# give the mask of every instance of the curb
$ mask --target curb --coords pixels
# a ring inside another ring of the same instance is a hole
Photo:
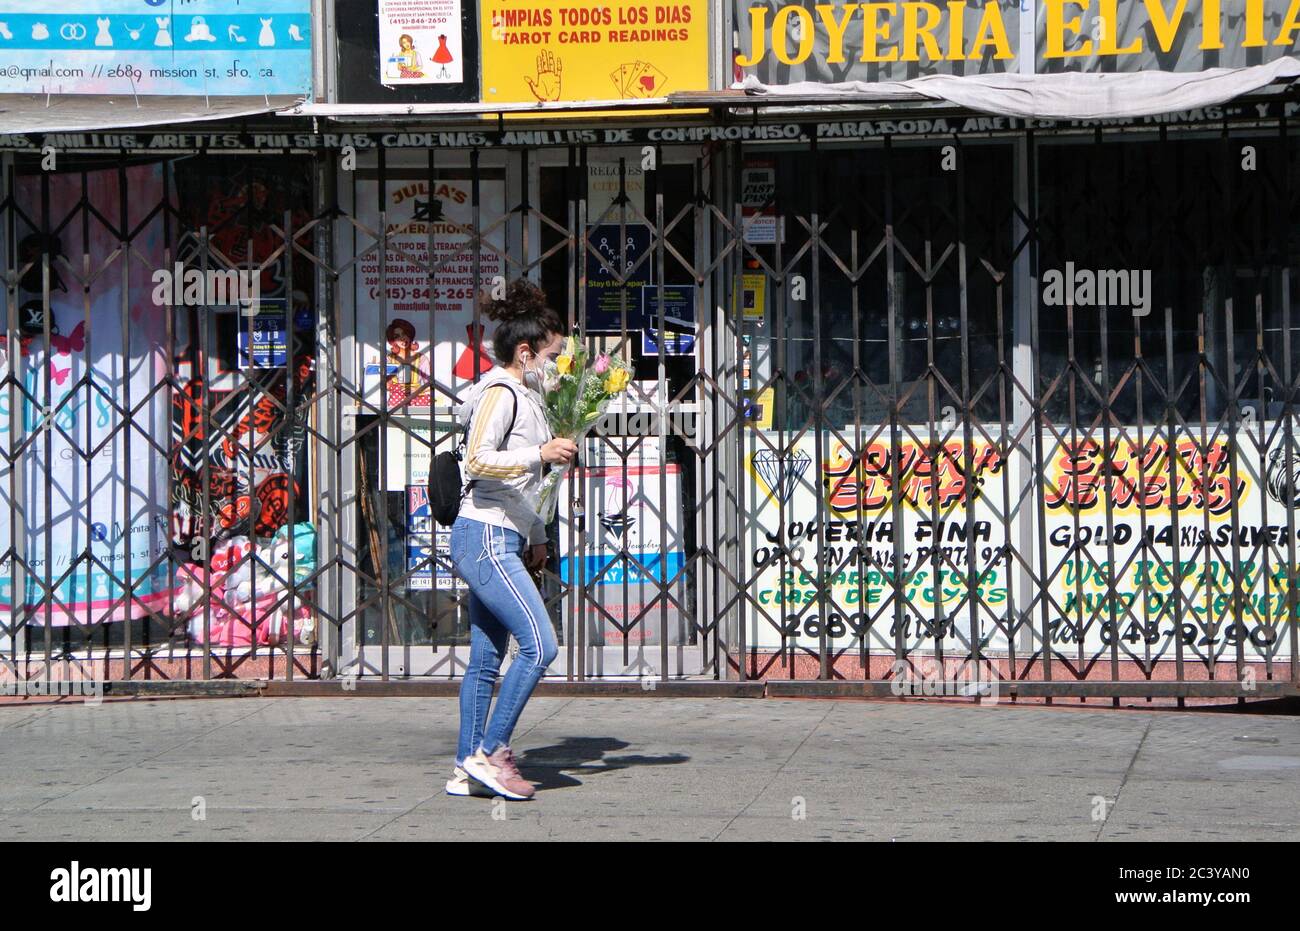
[[[549,697],[579,697],[839,699],[856,698],[910,700],[959,696],[897,695],[893,681],[830,680],[645,680],[541,681],[533,694]],[[461,680],[443,679],[350,679],[316,680],[217,679],[213,680],[110,680],[103,682],[103,698],[355,697],[458,697]],[[1244,706],[1265,702],[1300,698],[1300,687],[1287,681],[1258,681],[1251,692],[1244,692],[1238,681],[1168,682],[1139,680],[1103,681],[1023,681],[999,682],[999,695],[1006,699],[1156,698],[1241,699]]]

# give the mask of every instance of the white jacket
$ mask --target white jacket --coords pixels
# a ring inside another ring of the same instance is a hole
[[[515,530],[530,544],[546,543],[546,527],[537,512],[545,466],[541,458],[540,447],[552,439],[541,395],[498,366],[489,372],[467,392],[465,400],[456,410],[459,422],[470,427],[462,468],[466,481],[471,483],[462,499],[459,514],[474,520]],[[506,437],[512,414],[511,400],[507,392],[513,392],[517,403],[513,428]]]

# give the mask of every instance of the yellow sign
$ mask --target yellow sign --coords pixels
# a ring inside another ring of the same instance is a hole
[[[747,272],[741,276],[741,307],[745,309],[745,320],[762,320],[767,311],[767,276],[762,272],[755,273]]]
[[[708,4],[703,0],[610,0],[597,6],[586,0],[487,0],[481,5],[483,100],[489,103],[549,102],[596,100],[640,100],[663,97],[675,91],[708,89]]]

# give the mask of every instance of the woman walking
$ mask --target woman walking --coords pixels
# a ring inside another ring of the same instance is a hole
[[[521,776],[508,742],[527,700],[559,650],[549,615],[529,571],[545,565],[547,552],[546,526],[536,512],[545,463],[567,464],[577,452],[576,443],[551,436],[543,404],[543,365],[557,356],[563,344],[563,324],[538,287],[520,278],[510,285],[504,299],[491,302],[486,315],[497,323],[492,341],[497,364],[471,389],[457,413],[468,431],[465,454],[466,489],[450,537],[450,556],[457,574],[469,587],[470,657],[460,691],[460,727],[455,770],[445,790],[452,795],[469,795],[475,782],[510,800],[532,798],[535,787]],[[488,712],[503,656],[512,633],[520,647],[504,679],[490,722]]]

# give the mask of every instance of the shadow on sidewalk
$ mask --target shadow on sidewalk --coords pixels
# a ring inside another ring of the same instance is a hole
[[[691,758],[684,754],[671,754],[659,756],[631,755],[607,756],[630,745],[625,741],[610,737],[572,737],[563,739],[560,743],[528,750],[519,755],[518,764],[525,777],[536,784],[538,791],[578,786],[584,783],[568,773],[591,775],[639,766],[673,765],[686,762]]]

